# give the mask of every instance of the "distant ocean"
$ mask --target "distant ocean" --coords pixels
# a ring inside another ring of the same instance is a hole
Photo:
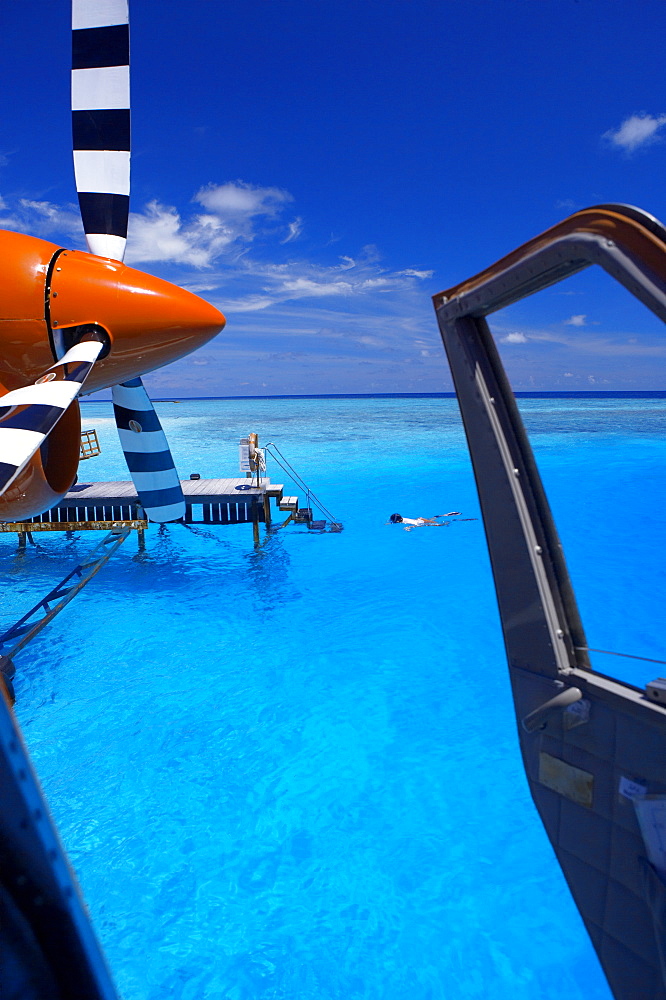
[[[420,393],[407,393],[292,394],[253,396],[229,396],[175,397],[178,401],[197,400],[252,400],[269,399],[273,400],[320,399],[438,399],[455,399],[455,392]],[[516,391],[515,396],[520,399],[556,399],[560,398],[581,399],[666,399],[666,390],[624,390],[610,391],[588,390],[571,390],[569,391]],[[162,397],[160,401],[172,401],[173,397]]]
[[[506,667],[479,508],[456,401],[445,394],[400,396],[190,400],[157,404],[182,477],[236,475],[238,440],[252,430],[275,444],[345,529],[320,534],[292,524],[263,538],[255,552],[250,526],[150,529],[143,555],[130,538],[86,590],[17,659],[17,713],[123,1000],[562,1000],[609,1000],[610,993],[529,797],[520,761]],[[530,394],[519,401],[540,464],[592,647],[666,660],[663,637],[663,491],[666,474],[666,392],[650,394]],[[13,536],[2,536],[2,623],[18,618],[96,543],[83,532],[72,539],[49,534],[20,556]],[[108,403],[84,405],[84,425],[97,428],[104,453],[81,466],[81,480],[127,478]],[[595,667],[641,685],[664,670],[653,663],[598,655]],[[390,513],[427,516],[461,510],[445,527],[408,530],[387,523]],[[271,463],[267,473],[289,493],[304,495]]]

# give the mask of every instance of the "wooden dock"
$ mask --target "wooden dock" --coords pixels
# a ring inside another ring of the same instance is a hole
[[[105,528],[110,525],[131,527],[139,530],[148,526],[134,486],[130,480],[76,484],[54,508],[27,521],[0,524],[0,532],[12,531],[17,532],[48,530],[77,530]],[[271,483],[268,478],[261,478],[257,488],[255,478],[191,479],[180,481],[186,504],[185,522],[195,524],[225,524],[271,522],[270,500],[282,501],[284,486]]]

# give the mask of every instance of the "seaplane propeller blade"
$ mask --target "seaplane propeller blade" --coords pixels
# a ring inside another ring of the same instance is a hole
[[[131,135],[130,126],[129,43],[128,0],[72,0],[72,122],[75,178],[84,230],[89,252],[122,261],[125,253],[129,212]],[[169,448],[154,408],[139,378],[113,388],[114,409],[121,442],[140,501],[150,519],[161,523],[181,519],[185,513],[185,502]]]
[[[32,385],[13,390],[0,397],[0,496],[9,487],[43,443],[73,401],[77,398],[96,360],[105,347],[104,343],[95,340],[81,341],[73,347]]]
[[[151,521],[163,523],[179,520],[185,516],[185,500],[167,441],[152,403],[147,394],[140,378],[112,387],[114,411],[120,439],[130,473],[142,506]]]
[[[72,123],[75,178],[84,230],[89,252],[122,261],[125,250],[129,209],[130,179],[129,33],[127,0],[72,0]]]

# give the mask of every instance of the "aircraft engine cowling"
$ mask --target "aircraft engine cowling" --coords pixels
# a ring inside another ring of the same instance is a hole
[[[75,481],[80,455],[81,423],[79,403],[75,400],[67,409],[47,438],[28,464],[0,498],[0,522],[15,522],[25,520],[54,506],[64,497]],[[5,388],[0,385],[0,393]]]

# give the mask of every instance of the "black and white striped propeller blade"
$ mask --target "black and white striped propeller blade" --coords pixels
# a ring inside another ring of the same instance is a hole
[[[185,514],[185,502],[180,483],[165,436],[156,413],[141,381],[139,378],[113,387],[114,410],[119,434],[127,463],[141,503],[151,521],[164,523],[181,519]]]
[[[129,27],[127,0],[72,0],[72,119],[75,178],[84,230],[89,252],[122,261],[126,246],[130,187]]]
[[[129,33],[127,0],[72,0],[72,119],[75,177],[85,235],[90,252],[122,261],[126,247],[130,186],[130,166]],[[185,504],[177,473],[157,415],[139,378],[113,388],[114,407],[120,439],[139,498],[150,519],[161,523],[180,519],[185,513]]]
[[[104,346],[98,341],[85,341],[74,346],[32,385],[10,391],[0,398],[0,496],[7,489],[25,467],[82,389],[83,384]]]
[[[115,419],[120,440],[131,477],[141,504],[150,520],[160,524],[179,520],[185,516],[185,501],[180,482],[167,441],[156,412],[140,378],[112,387]]]

